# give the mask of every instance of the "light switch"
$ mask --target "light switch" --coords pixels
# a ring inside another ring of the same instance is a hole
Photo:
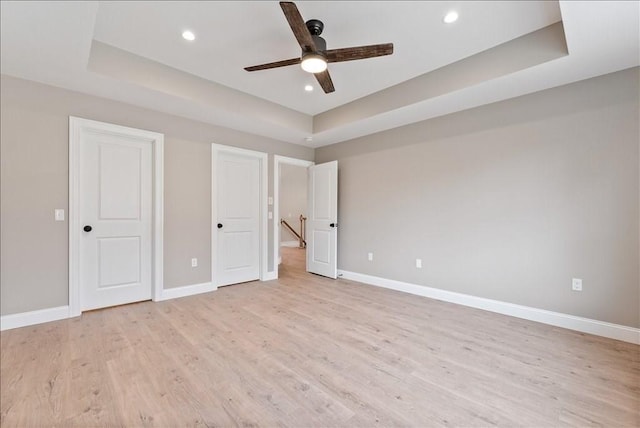
[[[273,212],[269,211],[268,214],[268,219],[273,219]]]
[[[54,213],[55,221],[64,221],[65,219],[64,209],[55,209]]]
[[[268,197],[268,205],[273,205],[273,197]]]
[[[582,279],[574,278],[572,278],[572,290],[575,291],[582,291]]]

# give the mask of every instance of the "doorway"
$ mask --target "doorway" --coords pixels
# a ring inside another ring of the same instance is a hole
[[[275,173],[274,188],[274,249],[275,271],[279,273],[281,269],[291,268],[304,271],[306,263],[305,227],[307,215],[308,187],[307,179],[308,175],[308,167],[313,165],[313,162],[279,156],[274,156],[274,169]]]

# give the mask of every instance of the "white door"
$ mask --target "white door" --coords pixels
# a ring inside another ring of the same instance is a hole
[[[82,229],[80,240],[80,299],[81,311],[152,299],[152,181],[152,142],[133,135],[123,135],[111,133],[84,132],[80,142],[80,225]]]
[[[213,233],[216,234],[215,262],[213,275],[215,284],[221,286],[256,280],[260,278],[260,187],[261,161],[259,157],[241,152],[218,150],[214,167],[215,180],[214,223]]]
[[[307,240],[307,271],[335,279],[337,275],[337,169],[337,160],[323,164],[308,167],[308,215],[306,236]]]

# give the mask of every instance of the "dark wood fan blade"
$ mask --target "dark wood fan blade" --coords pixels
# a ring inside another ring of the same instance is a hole
[[[318,73],[314,74],[317,80],[324,91],[326,93],[330,93],[335,91],[335,89],[331,78],[328,70]]]
[[[299,12],[296,5],[292,2],[280,2],[280,5],[289,24],[302,50],[306,52],[315,52],[317,49],[310,33],[306,26],[305,22]]]
[[[268,63],[243,68],[250,72],[275,68],[299,64],[302,61],[299,57],[270,63]]]
[[[328,62],[340,62],[363,59],[388,55],[393,54],[393,43],[386,43],[388,44],[383,44],[363,46],[328,50],[325,53]]]

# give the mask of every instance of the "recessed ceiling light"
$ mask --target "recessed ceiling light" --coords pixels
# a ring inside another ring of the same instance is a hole
[[[306,86],[305,84],[304,90],[308,92],[314,91],[312,90],[314,89],[312,85],[308,84]]]
[[[311,142],[313,141],[313,137],[311,136],[309,136],[305,138],[306,143],[307,142]]]
[[[443,21],[446,23],[452,23],[456,21],[457,20],[459,15],[458,14],[456,11],[450,11],[444,16]]]
[[[192,32],[187,30],[182,33],[182,37],[186,40],[190,41],[194,41],[195,39],[195,34]]]

